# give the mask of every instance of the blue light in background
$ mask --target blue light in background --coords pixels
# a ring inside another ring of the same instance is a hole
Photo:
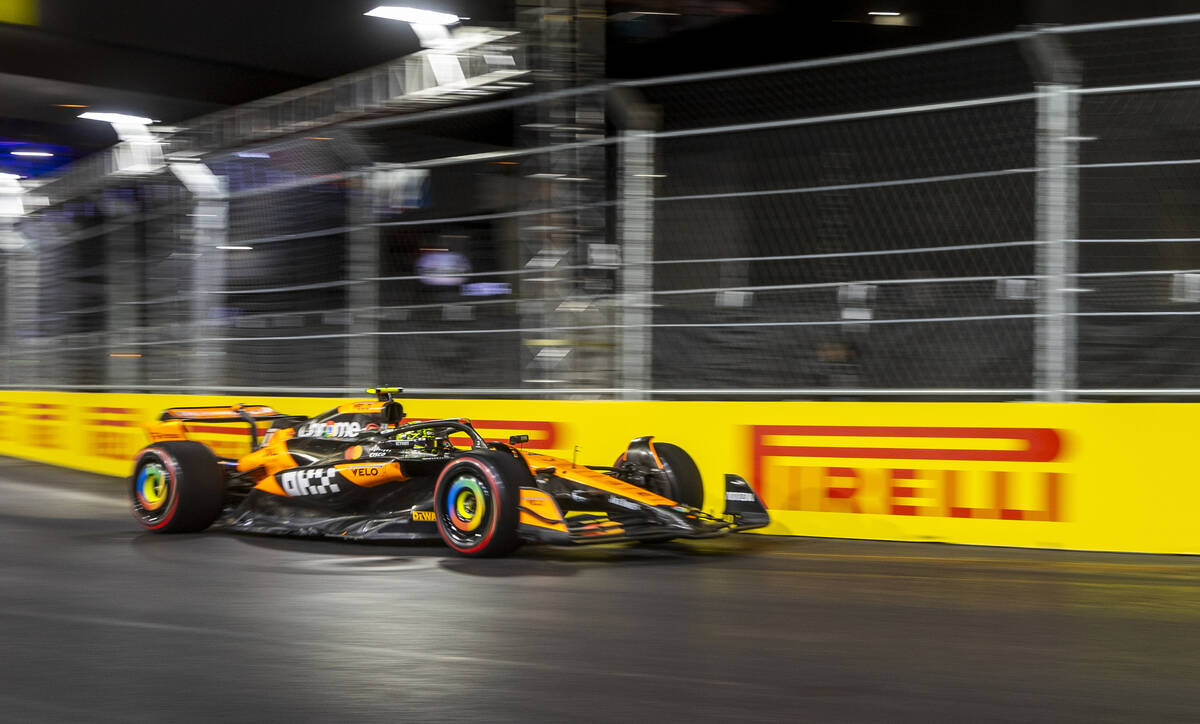
[[[74,160],[75,155],[70,147],[43,143],[33,143],[23,140],[7,138],[0,138],[0,173],[16,174],[25,177],[36,177],[50,172]],[[26,151],[41,152],[53,154],[49,156],[35,156],[13,155],[13,151],[19,152]]]

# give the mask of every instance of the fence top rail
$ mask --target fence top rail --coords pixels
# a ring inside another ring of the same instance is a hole
[[[1187,23],[1194,22],[1200,22],[1200,13],[1185,14],[1089,23],[1073,25],[1051,26],[1041,26],[1037,30],[1041,32],[1059,34],[1067,34],[1104,31]]]

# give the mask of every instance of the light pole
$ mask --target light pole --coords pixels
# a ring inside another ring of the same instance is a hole
[[[115,173],[148,173],[157,171],[163,166],[161,145],[146,127],[154,122],[153,119],[118,113],[98,112],[86,112],[77,116],[82,119],[106,122],[110,124],[122,143],[118,144],[114,149]]]

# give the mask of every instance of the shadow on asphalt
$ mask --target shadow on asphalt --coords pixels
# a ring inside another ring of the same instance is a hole
[[[390,542],[341,540],[263,535],[216,530],[202,533],[166,535],[133,531],[128,534],[104,534],[88,535],[97,543],[128,544],[135,554],[151,560],[178,560],[210,555],[237,561],[228,551],[215,551],[205,542],[218,541],[306,558],[267,566],[273,570],[310,572],[373,573],[415,567],[428,568],[433,566],[449,572],[468,576],[506,578],[526,576],[547,577],[569,577],[591,566],[600,565],[621,567],[684,566],[720,559],[755,556],[780,544],[761,537],[660,543],[656,544],[622,543],[572,547],[526,545],[504,558],[470,558],[457,556],[439,541]],[[248,561],[248,566],[262,567],[261,562]]]

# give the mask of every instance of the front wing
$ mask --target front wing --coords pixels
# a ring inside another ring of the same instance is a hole
[[[522,488],[520,503],[520,533],[524,539],[559,545],[607,543],[623,541],[714,538],[732,533],[765,527],[770,521],[769,515],[747,482],[737,475],[726,475],[724,516],[715,516],[693,507],[668,501],[660,505],[653,505],[621,497],[610,492],[580,490],[571,492],[572,509],[565,512],[547,492],[533,488]]]

